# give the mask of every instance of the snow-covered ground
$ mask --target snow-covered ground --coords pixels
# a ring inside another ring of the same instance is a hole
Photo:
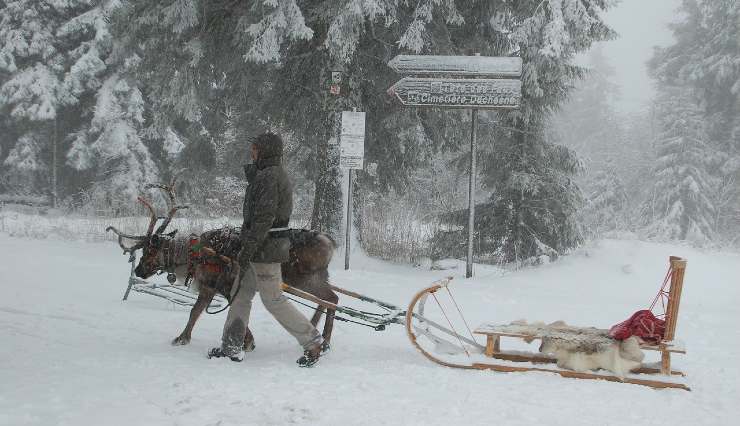
[[[675,366],[687,372],[692,392],[652,389],[633,385],[570,379],[543,373],[500,373],[446,369],[425,359],[409,343],[400,325],[381,332],[345,323],[336,324],[332,351],[313,369],[300,369],[294,364],[300,349],[256,301],[252,324],[258,348],[241,363],[205,359],[207,349],[218,343],[225,314],[204,316],[197,325],[190,346],[172,347],[169,343],[183,328],[189,311],[148,295],[133,293],[127,302],[121,302],[129,267],[115,243],[78,243],[19,239],[0,235],[0,425],[114,425],[381,424],[618,425],[711,425],[736,424],[740,411],[737,384],[740,380],[740,255],[729,253],[707,253],[686,247],[607,239],[547,266],[509,273],[479,266],[475,280],[461,279],[462,270],[455,270],[454,293],[472,325],[486,321],[539,320],[608,327],[650,303],[665,273],[669,254],[689,258],[677,336],[687,344],[689,355],[676,357]],[[331,276],[337,285],[404,306],[418,289],[451,271],[431,271],[373,261],[356,255],[351,272],[341,270],[338,261]]]

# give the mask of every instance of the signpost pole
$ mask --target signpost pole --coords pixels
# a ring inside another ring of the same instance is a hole
[[[468,244],[467,251],[466,274],[466,278],[472,277],[473,273],[473,256],[474,234],[475,202],[476,165],[477,135],[477,131],[478,111],[476,107],[471,110],[471,143],[470,152],[471,156],[470,161],[469,192],[469,206],[468,229]]]
[[[353,169],[349,168],[351,169],[347,169],[348,175],[348,187],[347,208],[347,212],[345,238],[345,265],[344,269],[348,271],[350,264],[350,255],[351,235],[352,213],[353,193],[352,195],[353,183]]]
[[[469,191],[468,243],[466,269],[466,278],[473,276],[473,254],[474,238],[476,165],[478,109],[519,109],[522,95],[521,90],[522,59],[517,57],[482,57],[477,52],[475,56],[398,55],[387,64],[400,74],[407,75],[388,89],[388,94],[398,100],[402,105],[420,107],[471,108],[471,137]]]
[[[346,111],[342,113],[341,147],[340,150],[340,167],[347,171],[347,200],[345,234],[345,270],[349,270],[350,262],[353,202],[353,169],[362,169],[364,165],[365,116],[365,112],[358,112],[354,107],[352,112]]]

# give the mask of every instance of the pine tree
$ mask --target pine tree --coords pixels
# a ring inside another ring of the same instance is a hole
[[[26,182],[23,189],[29,192],[51,193],[52,202],[56,203],[54,183],[37,185],[38,183],[52,180],[56,173],[56,164],[51,164],[48,153],[55,153],[58,142],[56,127],[58,109],[69,100],[63,84],[63,65],[66,59],[57,42],[55,33],[62,23],[58,17],[58,10],[50,2],[39,0],[6,1],[0,9],[0,70],[5,76],[0,92],[0,110],[12,117],[19,136],[4,163],[4,177],[10,181]]]
[[[608,169],[596,172],[588,189],[586,204],[584,215],[586,224],[594,235],[599,236],[605,231],[624,230],[627,221],[626,214],[627,201],[628,197],[624,185],[613,167]]]
[[[57,189],[57,176],[64,172],[67,193],[90,186],[89,177],[101,179],[96,185],[96,192],[101,194],[102,182],[118,182],[105,190],[124,190],[119,201],[127,197],[130,204],[136,186],[147,176],[156,174],[156,168],[147,149],[141,149],[138,129],[140,125],[142,94],[120,77],[116,68],[124,64],[109,60],[113,44],[108,22],[111,14],[120,2],[113,0],[96,1],[84,0],[60,1],[20,0],[4,3],[0,9],[0,68],[5,75],[0,90],[0,107],[11,114],[12,120],[8,125],[19,135],[14,150],[18,154],[5,158],[6,176],[26,175],[15,179],[29,183],[26,191],[46,191],[47,185],[37,185],[34,181],[50,180],[53,203],[62,194]],[[66,156],[71,169],[83,170],[98,168],[91,173],[75,173],[61,167]],[[112,168],[106,168],[118,159],[120,164]],[[144,173],[140,167],[151,168]],[[124,179],[131,179],[130,183],[124,184]],[[124,127],[121,120],[129,122]],[[103,190],[104,198],[110,198]]]
[[[655,169],[655,202],[652,208],[653,213],[651,229],[653,235],[673,239],[688,240],[700,243],[712,240],[715,233],[714,223],[715,208],[709,197],[716,180],[711,174],[723,159],[707,146],[708,139],[701,110],[692,98],[680,87],[669,91],[664,88],[659,107],[662,129],[658,142],[658,157]]]
[[[92,195],[93,200],[101,203],[100,207],[112,207],[119,211],[124,211],[131,206],[145,183],[158,181],[157,167],[141,137],[141,131],[144,120],[144,101],[139,90],[117,74],[113,74],[104,81],[96,96],[96,104],[90,126],[75,139],[68,155],[68,160],[72,166],[79,170],[93,169],[95,173]]]
[[[669,156],[673,164],[683,170],[681,186],[685,190],[672,198],[681,200],[681,204],[673,203],[674,208],[668,212],[651,210],[648,219],[653,221],[653,230],[664,230],[667,237],[703,241],[717,235],[726,235],[740,228],[736,213],[740,208],[740,163],[737,159],[740,152],[740,95],[740,70],[735,61],[740,55],[740,6],[733,0],[684,0],[681,7],[683,20],[671,25],[676,41],[673,45],[656,50],[650,64],[652,75],[657,80],[660,105],[676,105],[676,110],[661,108],[660,118],[663,125],[659,149],[661,157]],[[675,174],[664,173],[656,183],[655,193],[661,194],[661,190],[674,184]],[[678,222],[669,224],[670,219]]]
[[[525,63],[522,78],[522,104],[519,111],[499,115],[502,124],[492,135],[493,148],[481,154],[484,176],[483,183],[492,193],[489,202],[477,210],[476,226],[478,230],[481,252],[493,254],[496,260],[503,262],[537,262],[544,256],[554,258],[577,245],[583,238],[577,216],[583,197],[573,178],[582,170],[582,165],[573,151],[554,143],[545,130],[550,117],[564,101],[574,82],[583,75],[583,70],[572,63],[575,54],[589,48],[591,43],[611,38],[613,34],[600,18],[600,13],[609,6],[606,2],[559,1],[537,2],[520,2],[509,8],[497,9],[494,21],[498,28],[510,29],[509,49],[517,51]]]

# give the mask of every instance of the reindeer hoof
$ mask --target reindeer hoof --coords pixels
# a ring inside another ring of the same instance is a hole
[[[321,353],[323,354],[329,351],[331,347],[329,343],[325,342],[323,342],[321,346]]]
[[[172,340],[171,344],[174,346],[188,345],[190,342],[190,338],[188,338],[181,336],[179,336]]]

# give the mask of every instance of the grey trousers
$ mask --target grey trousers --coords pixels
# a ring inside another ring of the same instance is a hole
[[[315,327],[294,307],[283,293],[280,286],[282,281],[280,263],[250,263],[249,268],[242,268],[240,275],[240,288],[237,293],[238,284],[233,285],[231,297],[232,301],[224,327],[222,339],[222,350],[227,354],[235,354],[242,350],[254,295],[258,290],[262,301],[268,311],[298,342],[305,350],[322,343],[323,339]]]

